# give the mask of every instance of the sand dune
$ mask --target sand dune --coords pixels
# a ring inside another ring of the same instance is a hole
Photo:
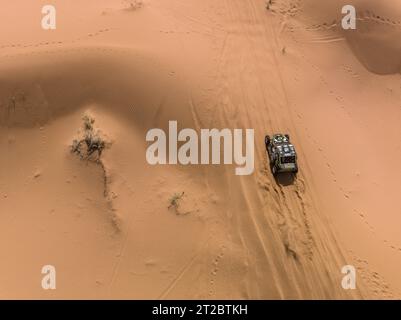
[[[20,28],[11,31],[0,43],[0,148],[5,151],[0,154],[0,253],[3,263],[0,267],[0,298],[247,299],[318,299],[398,298],[401,284],[397,269],[401,262],[397,192],[400,188],[401,170],[391,165],[401,154],[399,142],[400,98],[399,75],[400,67],[398,39],[401,15],[391,2],[357,1],[358,29],[345,31],[341,29],[341,7],[346,1],[276,0],[267,11],[265,1],[137,1],[133,2],[105,0],[76,5],[66,1],[56,1],[60,29],[48,32],[39,28],[40,1],[31,1],[28,7],[21,1],[10,2],[10,14],[2,23],[23,17]],[[235,176],[232,166],[216,165],[183,166],[179,165],[150,166],[146,161],[146,132],[153,127],[167,130],[169,120],[177,120],[180,128],[255,128],[255,173],[249,176]],[[296,179],[286,176],[274,179],[268,166],[263,140],[265,133],[289,132],[299,154],[300,171]],[[73,140],[82,135],[82,117],[86,113],[95,119],[94,126],[108,143],[98,162],[82,160],[70,151]],[[57,290],[43,290],[40,285],[42,265],[53,264],[57,270]],[[343,290],[341,267],[349,264],[358,268],[357,290]],[[174,194],[182,195],[179,208],[172,207],[170,200]]]
[[[309,13],[299,18],[308,24],[312,29],[316,30],[334,32],[336,35],[331,34],[331,39],[338,37],[345,37],[354,54],[358,59],[369,71],[379,74],[392,74],[400,72],[400,46],[396,41],[392,41],[400,36],[400,32],[401,22],[399,18],[401,13],[399,6],[394,6],[394,2],[390,1],[382,1],[379,6],[376,1],[370,1],[364,0],[354,1],[353,4],[357,12],[357,29],[350,31],[341,29],[341,20],[343,17],[341,10],[342,6],[350,4],[346,1],[332,1],[328,4],[311,0],[302,2],[303,12]]]

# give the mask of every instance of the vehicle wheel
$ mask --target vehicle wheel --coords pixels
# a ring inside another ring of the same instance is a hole
[[[265,141],[266,149],[270,143],[270,138],[267,134],[265,137]]]
[[[287,134],[285,134],[285,136],[288,140],[289,141],[290,140],[290,136]]]
[[[271,158],[269,153],[269,159],[270,167],[273,167],[274,165],[274,159]]]
[[[269,161],[270,169],[272,170],[274,166],[274,161],[272,161],[272,160],[269,156]]]
[[[271,171],[272,169],[272,174],[275,176],[277,172],[276,166],[274,165],[273,164]]]

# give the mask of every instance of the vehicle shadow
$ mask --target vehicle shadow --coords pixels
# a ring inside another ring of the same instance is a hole
[[[279,184],[283,186],[288,186],[294,184],[295,179],[295,175],[293,173],[289,172],[283,172],[285,173],[280,173],[275,176],[275,180],[277,184]]]

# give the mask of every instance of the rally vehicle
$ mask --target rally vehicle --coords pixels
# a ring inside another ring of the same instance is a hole
[[[279,173],[284,172],[291,172],[295,174],[298,172],[297,155],[294,146],[291,144],[289,134],[274,134],[271,138],[268,134],[265,138],[265,144],[269,159],[271,170],[274,176]]]

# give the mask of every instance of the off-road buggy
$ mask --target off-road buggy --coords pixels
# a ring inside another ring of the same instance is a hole
[[[290,142],[290,138],[288,134],[274,134],[271,138],[268,134],[265,138],[265,144],[269,159],[271,170],[274,175],[281,172],[291,172],[295,174],[298,172],[297,155],[294,146]]]

